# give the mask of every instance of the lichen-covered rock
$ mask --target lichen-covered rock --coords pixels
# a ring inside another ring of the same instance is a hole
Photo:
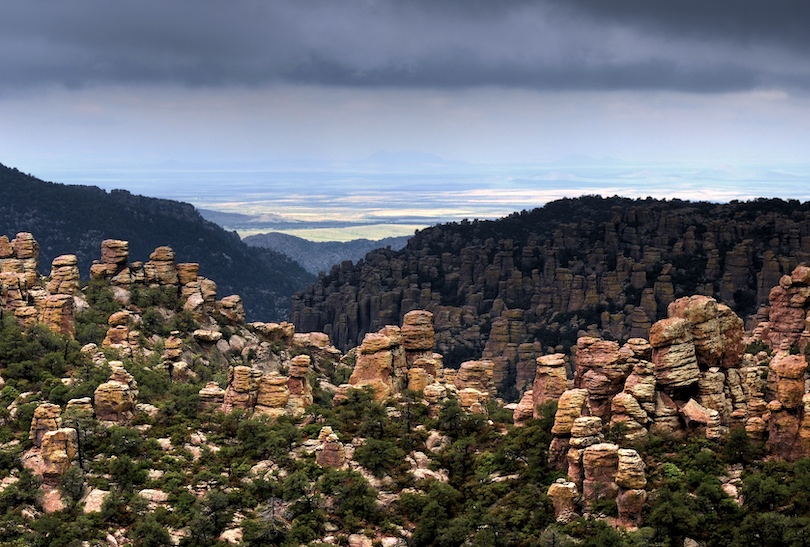
[[[238,294],[225,297],[216,303],[216,310],[225,323],[229,325],[240,325],[245,323],[245,312],[243,303],[241,298]]]
[[[469,388],[484,392],[489,392],[492,367],[492,361],[466,361],[461,364],[454,380],[453,384],[460,390]]]
[[[489,392],[480,390],[473,388],[463,388],[458,391],[459,403],[462,409],[468,412],[480,414],[487,414],[487,404],[490,398]]]
[[[601,418],[594,416],[584,416],[575,419],[570,433],[571,437],[570,442],[571,447],[577,449],[583,449],[592,445],[604,442],[603,425]],[[569,466],[569,475],[571,471]],[[569,458],[569,464],[570,466],[570,456]]]
[[[621,488],[630,489],[642,489],[646,486],[645,465],[643,460],[636,450],[630,449],[618,449],[618,466],[615,481]]]
[[[532,389],[533,395],[533,409],[549,401],[555,401],[559,399],[562,394],[567,388],[567,380],[565,355],[560,353],[556,353],[539,357],[536,360],[537,365],[535,379]]]
[[[223,406],[226,391],[219,386],[216,382],[211,381],[206,384],[206,386],[199,391],[199,404],[201,409],[208,409],[213,410]]]
[[[798,450],[801,457],[810,457],[810,393],[803,395],[803,409],[802,418],[798,434]]]
[[[627,529],[635,529],[641,524],[644,505],[648,497],[647,491],[640,489],[630,489],[621,491],[616,499],[618,514],[619,517],[618,522],[621,526]]]
[[[600,443],[584,448],[582,463],[584,473],[583,490],[583,499],[590,501],[594,501],[602,499],[615,499],[618,494],[618,487],[615,481],[618,468],[619,457],[618,452],[618,445],[611,443]]]
[[[35,447],[40,447],[44,436],[47,433],[61,428],[62,423],[60,406],[52,403],[44,403],[35,408],[31,424],[29,436]]]
[[[570,435],[575,420],[587,412],[588,391],[584,389],[572,389],[563,393],[559,400],[552,432],[555,435]]]
[[[113,361],[110,365],[113,371],[108,382],[99,385],[94,394],[94,406],[97,418],[102,421],[127,422],[133,417],[138,394],[136,381],[123,367],[121,363]]]
[[[769,365],[770,370],[775,376],[775,394],[784,408],[793,409],[799,408],[802,404],[802,399],[805,392],[805,374],[808,367],[808,363],[803,355],[792,355],[787,352],[781,351],[775,354]]]
[[[276,372],[272,372],[263,376],[259,379],[254,410],[257,414],[261,414],[273,417],[278,417],[285,414],[287,409],[287,405],[290,399],[290,392],[287,385],[289,378],[281,375]]]
[[[798,343],[806,329],[806,321],[810,305],[810,287],[806,281],[808,266],[800,265],[789,275],[782,276],[778,284],[772,288],[769,294],[769,313],[767,338],[772,348],[780,348],[783,344],[788,346]]]
[[[176,266],[176,270],[178,278],[178,282],[182,285],[184,285],[197,282],[199,273],[200,266],[199,263],[178,263]]]
[[[434,343],[433,313],[425,310],[414,310],[405,314],[403,318],[403,323],[401,331],[402,337],[402,346],[407,351],[425,351],[432,350]]]
[[[129,254],[129,244],[127,241],[111,239],[102,241],[101,248],[101,263],[104,264],[125,265],[128,260]]]
[[[73,295],[79,290],[79,277],[78,260],[76,255],[60,255],[52,261],[52,269],[50,275],[50,279],[46,287],[47,291],[52,294],[60,294]]]
[[[309,355],[300,355],[295,357],[291,360],[288,373],[287,388],[290,394],[287,406],[287,413],[294,416],[298,416],[303,414],[304,410],[313,403],[313,396],[312,389],[307,379],[307,375],[310,369],[311,359]]]
[[[768,427],[768,439],[766,443],[766,448],[769,453],[781,459],[792,461],[799,459],[802,455],[800,452],[800,439],[799,434],[801,423],[799,417],[795,414],[787,410],[781,408],[777,401],[773,401],[776,403],[770,413],[770,418],[767,423]]]
[[[255,406],[259,382],[263,375],[262,371],[246,366],[241,365],[229,368],[228,379],[228,383],[225,393],[222,408],[223,412],[230,412],[235,409],[250,410]]]
[[[52,478],[61,477],[67,470],[76,456],[78,449],[78,440],[77,431],[72,428],[61,428],[54,431],[50,431],[44,434],[41,444],[41,455],[43,462],[43,475],[48,478]]]
[[[374,390],[376,401],[382,401],[393,393],[394,358],[393,345],[390,338],[379,333],[370,333],[365,336],[357,354],[356,364],[349,381],[350,385],[357,388],[368,385]]]
[[[65,410],[65,417],[75,417],[83,415],[86,416],[93,416],[94,412],[92,404],[92,399],[89,397],[81,397],[83,398],[70,399],[67,404]]]
[[[526,421],[534,417],[535,409],[533,393],[533,390],[528,390],[523,395],[513,411],[513,422],[516,427],[524,425]]]
[[[691,333],[689,320],[677,317],[673,317],[656,322],[650,330],[650,342],[653,348],[652,355],[657,383],[670,388],[683,387],[694,384],[701,377]]]
[[[434,378],[424,369],[420,367],[413,367],[408,370],[408,389],[412,391],[422,391],[430,384],[434,382]]]
[[[576,512],[579,495],[576,484],[561,478],[551,484],[547,492],[547,496],[554,506],[555,514],[555,519],[560,523],[567,523],[579,517]]]
[[[620,345],[616,342],[586,336],[578,338],[576,352],[577,368],[575,376],[575,386],[586,388],[592,398],[608,398],[621,391],[625,379],[632,367],[628,365],[626,361],[620,358]]]
[[[73,296],[66,294],[47,295],[42,305],[38,320],[49,327],[53,332],[63,334],[72,337],[75,333],[75,305]]]
[[[336,468],[340,468],[346,463],[345,447],[339,440],[338,436],[334,433],[331,427],[326,426],[321,429],[318,438],[319,444],[316,449],[316,462],[320,467]]]

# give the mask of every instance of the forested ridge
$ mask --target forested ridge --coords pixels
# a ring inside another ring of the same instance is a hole
[[[248,314],[255,319],[278,320],[287,317],[290,296],[313,279],[312,275],[284,255],[265,249],[250,248],[242,242],[236,233],[228,232],[201,217],[191,204],[136,195],[124,190],[105,191],[97,187],[46,182],[16,170],[0,165],[0,185],[3,195],[0,205],[0,234],[14,235],[19,232],[35,233],[40,246],[42,268],[47,268],[54,257],[64,254],[76,254],[81,274],[86,277],[103,239],[118,239],[130,241],[130,253],[134,260],[147,261],[152,250],[161,245],[171,246],[178,255],[178,260],[200,262],[203,274],[217,281],[221,293],[241,294],[245,299]]]

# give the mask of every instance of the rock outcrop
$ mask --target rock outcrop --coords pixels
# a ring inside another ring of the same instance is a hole
[[[107,382],[99,385],[94,394],[94,407],[96,415],[99,420],[120,423],[128,423],[134,415],[138,396],[137,383],[133,377],[125,370],[122,363],[117,361],[111,361],[112,374]]]
[[[342,263],[293,300],[292,315],[297,331],[326,331],[336,346],[344,351],[360,345],[366,333],[375,332],[387,324],[399,324],[406,313],[419,308],[431,311],[435,318],[435,350],[444,355],[447,367],[456,368],[463,362],[479,356],[494,363],[494,380],[501,393],[514,400],[532,385],[537,355],[569,351],[583,333],[606,339],[650,338],[650,326],[667,315],[668,304],[686,295],[705,295],[746,316],[768,301],[769,291],[785,275],[791,280],[773,294],[773,322],[782,325],[773,331],[774,343],[804,333],[806,319],[790,301],[804,298],[802,270],[792,275],[790,271],[810,257],[810,213],[796,204],[774,201],[719,204],[589,197],[548,203],[544,208],[523,212],[495,222],[464,222],[421,230],[402,251],[377,250],[356,264]],[[722,363],[712,362],[720,351],[731,359],[732,351],[703,346],[700,337],[723,321],[722,316],[703,326],[693,316],[696,358],[724,368]],[[672,382],[692,382],[689,378],[690,364],[674,372]]]

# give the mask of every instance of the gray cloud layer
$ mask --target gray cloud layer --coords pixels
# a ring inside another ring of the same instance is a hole
[[[102,84],[170,84],[191,86],[262,85],[277,83],[406,88],[464,88],[490,86],[562,90],[663,89],[706,93],[761,88],[810,89],[810,1],[802,0],[765,2],[748,0],[681,0],[677,2],[641,0],[291,0],[287,1],[145,0],[124,3],[96,0],[21,2],[1,0],[0,35],[0,85],[10,90],[52,84],[74,87]]]

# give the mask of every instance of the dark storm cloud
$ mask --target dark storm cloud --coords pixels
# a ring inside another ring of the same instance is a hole
[[[668,1],[634,0],[548,0],[560,9],[573,15],[585,14],[593,18],[593,22],[610,22],[635,26],[651,32],[663,32],[672,36],[730,41],[739,45],[764,44],[806,52],[810,49],[810,3],[805,0],[777,0],[765,3],[760,0],[690,0]]]
[[[102,84],[170,84],[195,86],[258,85],[286,83],[372,87],[403,87],[462,88],[493,86],[562,90],[659,89],[704,92],[744,90],[760,87],[808,88],[810,2],[759,2],[722,0],[666,2],[618,0],[417,0],[408,2],[391,0],[179,1],[110,2],[106,0],[79,0],[71,2],[4,2],[0,28],[0,86],[11,89],[53,84],[74,87]]]

